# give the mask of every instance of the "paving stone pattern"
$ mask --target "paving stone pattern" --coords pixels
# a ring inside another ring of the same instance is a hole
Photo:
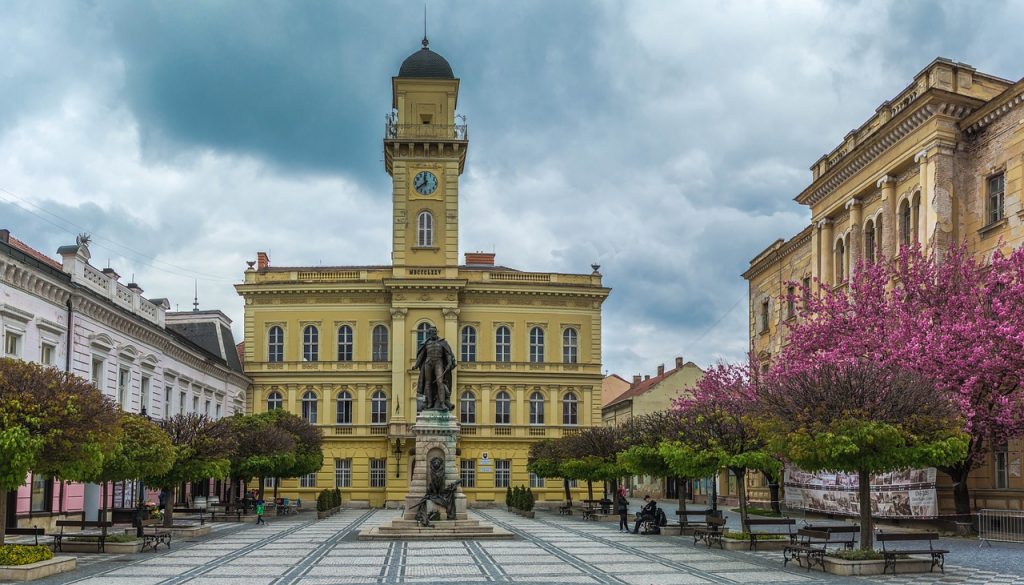
[[[45,585],[275,585],[396,584],[509,583],[531,585],[549,584],[666,585],[767,583],[812,585],[825,584],[945,585],[949,584],[1024,585],[1024,575],[1012,575],[948,565],[946,574],[901,575],[871,578],[844,578],[794,567],[783,569],[781,552],[733,552],[694,546],[691,539],[672,536],[644,536],[618,532],[615,524],[592,522],[541,513],[532,521],[497,510],[473,511],[478,516],[519,535],[515,541],[416,541],[412,542],[358,541],[358,530],[397,518],[397,511],[349,510],[321,522],[303,518],[269,522],[268,526],[231,525],[204,539],[176,543],[170,551],[132,555],[82,555],[88,561],[77,572],[41,581]]]

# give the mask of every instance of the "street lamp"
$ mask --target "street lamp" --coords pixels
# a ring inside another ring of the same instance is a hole
[[[402,445],[401,438],[396,438],[394,445],[394,452],[396,460],[396,478],[400,478],[400,459],[402,452]]]

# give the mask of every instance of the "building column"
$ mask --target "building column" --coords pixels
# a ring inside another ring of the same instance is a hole
[[[921,215],[920,230],[922,246],[926,246],[938,254],[953,243],[956,238],[955,222],[956,216],[954,201],[955,190],[953,180],[955,145],[941,141],[933,144],[915,156],[915,162],[918,162],[921,187]]]
[[[816,281],[821,278],[820,267],[820,235],[819,237],[820,226],[815,226],[811,235],[812,240],[811,245],[811,272],[812,282],[811,287],[813,292],[817,291],[818,286]],[[753,308],[756,312],[756,307]]]
[[[897,232],[898,222],[896,216],[895,203],[896,197],[895,193],[896,181],[894,177],[886,175],[876,181],[876,187],[881,188],[882,216],[882,232],[879,236],[881,240],[881,256],[889,260],[896,256]]]
[[[834,277],[833,262],[834,248],[832,224],[831,220],[826,218],[819,221],[818,226],[821,232],[819,241],[821,245],[820,252],[820,278],[823,283],[834,284]]]
[[[921,244],[922,249],[926,248],[928,244],[928,226],[934,224],[930,217],[932,214],[929,203],[930,197],[930,180],[928,148],[916,154],[913,161],[919,165],[920,204],[917,210],[916,224],[917,238],[919,244]]]
[[[852,198],[845,204],[849,214],[850,242],[847,254],[849,259],[847,268],[844,272],[852,277],[858,263],[863,257],[862,218],[862,207],[861,200],[856,198]]]
[[[406,317],[409,309],[403,308],[391,308],[392,321],[391,334],[392,346],[391,357],[392,383],[391,404],[400,405],[407,404],[406,395],[407,365],[408,361],[405,348],[407,334],[406,327]],[[394,422],[405,422],[404,412],[400,412],[388,418]]]

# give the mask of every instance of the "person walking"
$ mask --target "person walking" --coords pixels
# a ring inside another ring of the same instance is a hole
[[[619,531],[629,531],[627,515],[628,515],[628,507],[629,503],[626,497],[626,491],[624,487],[620,487],[616,499],[616,507],[620,518],[619,527]]]
[[[256,505],[256,510],[257,518],[256,525],[265,525],[266,523],[263,517],[265,510],[264,502],[263,499],[258,499]]]

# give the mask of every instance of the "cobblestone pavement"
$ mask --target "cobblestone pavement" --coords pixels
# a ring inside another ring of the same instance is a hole
[[[780,552],[746,553],[694,547],[691,539],[672,536],[645,536],[620,533],[613,523],[590,522],[543,513],[529,521],[496,509],[475,511],[476,516],[506,528],[519,536],[515,541],[430,541],[404,542],[358,541],[359,529],[386,522],[398,516],[396,511],[349,510],[318,523],[305,517],[271,522],[268,526],[229,525],[207,538],[176,543],[170,551],[129,555],[82,555],[90,559],[78,571],[38,582],[49,585],[304,585],[420,583],[447,584],[511,583],[529,585],[572,583],[628,585],[665,585],[774,583],[849,585],[936,585],[959,584],[1024,585],[1024,575],[1011,575],[947,565],[946,574],[901,575],[871,578],[846,578],[782,566]]]

